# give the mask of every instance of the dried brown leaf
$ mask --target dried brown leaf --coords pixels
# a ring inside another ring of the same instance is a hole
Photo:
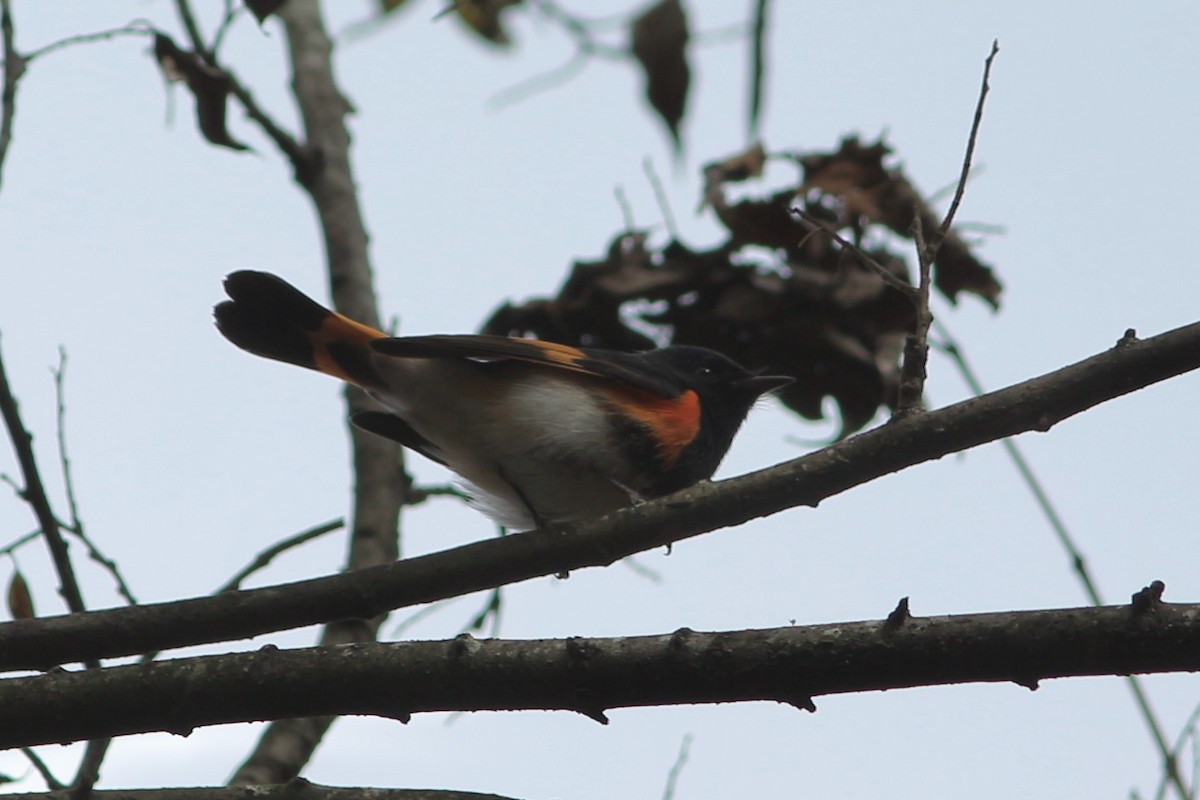
[[[258,21],[260,25],[269,17],[280,9],[287,0],[245,0],[244,5],[255,17]]]
[[[912,284],[907,260],[881,247],[869,248],[864,255],[835,241],[823,224],[865,235],[868,229],[892,225],[892,214],[929,214],[927,206],[900,171],[886,169],[884,158],[890,151],[881,142],[865,146],[850,138],[836,151],[799,158],[807,182],[729,201],[728,185],[762,174],[765,157],[760,146],[705,167],[705,199],[730,233],[725,243],[709,251],[694,251],[675,241],[656,251],[641,232],[624,232],[613,239],[603,260],[577,262],[556,296],[500,308],[484,327],[487,333],[530,335],[567,344],[641,350],[655,344],[646,331],[673,343],[699,345],[722,352],[748,367],[797,378],[777,395],[788,408],[809,419],[822,419],[830,397],[837,403],[841,420],[840,437],[856,431],[896,402],[901,354],[906,336],[915,326],[915,309],[908,295],[885,282],[868,258],[905,284]],[[994,303],[1000,285],[952,231],[938,256],[935,277],[942,292],[971,291]],[[802,201],[818,222],[809,222],[792,212]],[[928,231],[936,230],[938,223],[929,216]]]
[[[666,124],[677,152],[683,150],[679,127],[685,113],[690,81],[690,68],[687,60],[688,22],[681,0],[662,0],[649,8],[634,20],[631,27],[631,51],[641,66],[646,78],[646,95],[649,102]]]
[[[226,127],[227,100],[232,88],[231,79],[224,72],[209,65],[196,53],[182,49],[169,37],[161,33],[155,33],[155,56],[167,80],[184,82],[195,99],[199,129],[206,140],[213,144],[236,150],[250,149],[232,137]]]
[[[722,184],[730,182],[740,182],[755,177],[762,177],[766,156],[765,150],[762,142],[756,142],[745,151],[720,161],[706,165],[703,169],[706,186],[713,184]]]
[[[806,175],[800,189],[802,193],[817,191],[837,199],[840,204],[838,217],[833,223],[834,227],[850,227],[858,231],[866,224],[877,223],[906,238],[912,238],[911,230],[914,219],[920,218],[927,239],[940,227],[940,221],[912,183],[900,169],[889,169],[884,162],[893,151],[881,141],[864,146],[855,136],[844,138],[837,152],[809,155],[800,160]],[[934,263],[934,284],[943,295],[955,303],[960,292],[969,292],[978,296],[994,308],[998,308],[1002,286],[991,269],[974,255],[964,241],[951,229],[941,246]]]
[[[512,41],[504,25],[503,14],[509,7],[520,5],[524,0],[456,0],[454,7],[458,17],[471,31],[492,45],[504,47],[509,46]]]
[[[19,570],[14,572],[8,586],[7,595],[7,601],[9,612],[14,620],[25,619],[32,619],[36,616],[32,598],[28,584]]]

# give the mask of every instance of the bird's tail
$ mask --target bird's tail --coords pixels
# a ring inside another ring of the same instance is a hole
[[[276,275],[256,271],[238,271],[229,275],[223,284],[230,299],[220,303],[213,309],[218,330],[235,345],[254,354],[320,371],[366,388],[379,385],[378,375],[372,364],[370,342],[388,335],[325,308]]]

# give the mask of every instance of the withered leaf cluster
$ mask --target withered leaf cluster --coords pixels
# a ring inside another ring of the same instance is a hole
[[[625,231],[615,236],[603,260],[576,262],[557,296],[501,306],[482,327],[486,333],[533,336],[574,345],[642,350],[663,342],[698,345],[721,351],[750,368],[791,375],[798,379],[779,396],[790,409],[810,420],[823,419],[823,400],[831,396],[840,409],[842,436],[859,429],[873,418],[881,406],[894,407],[902,346],[916,319],[911,298],[886,284],[864,255],[904,282],[911,282],[907,260],[883,244],[862,244],[858,252],[841,247],[828,233],[829,228],[858,243],[879,242],[883,230],[908,239],[914,216],[921,216],[927,231],[937,231],[938,221],[902,170],[884,163],[891,151],[882,141],[866,145],[850,136],[833,152],[778,156],[797,167],[798,180],[782,190],[730,199],[734,185],[762,177],[767,157],[761,146],[704,168],[704,202],[729,233],[724,243],[710,250],[697,251],[676,240],[659,249],[650,246],[645,232]],[[951,230],[934,263],[935,286],[953,302],[963,291],[978,296],[996,308],[1001,288],[991,270],[974,256],[967,244]],[[823,224],[808,221],[794,211],[800,207]]]
[[[247,150],[247,146],[233,138],[226,127],[228,98],[232,88],[232,80],[227,73],[207,63],[199,54],[182,48],[166,35],[157,31],[155,35],[154,55],[167,81],[185,83],[195,100],[199,129],[206,140],[213,144],[236,150]]]

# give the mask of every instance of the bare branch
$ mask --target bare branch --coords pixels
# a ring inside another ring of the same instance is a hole
[[[10,555],[23,546],[37,539],[41,533],[40,528],[23,535],[7,545],[0,547],[0,555]]]
[[[500,795],[451,790],[423,789],[403,789],[323,786],[299,779],[282,784],[254,786],[253,797],[257,800],[362,800],[367,797],[373,800],[515,800]],[[189,787],[182,788],[127,789],[117,790],[94,790],[89,795],[90,800],[247,800],[246,789],[239,787]],[[64,800],[60,793],[41,792],[13,795],[14,800]]]
[[[300,546],[323,535],[344,528],[344,519],[338,518],[303,531],[287,538],[260,552],[253,561],[232,577],[228,582],[218,589],[216,593],[221,593],[238,590],[244,580],[255,572],[267,566],[274,558],[290,549]]]
[[[175,0],[176,13],[180,20],[196,53],[212,66],[216,66],[214,56],[211,50],[206,44],[206,40],[192,11],[189,0]]]
[[[896,411],[891,419],[896,420],[921,411],[927,374],[928,352],[928,332],[933,320],[930,304],[930,293],[933,263],[937,247],[931,247],[926,243],[920,214],[913,218],[912,234],[916,244],[919,266],[919,282],[914,296],[915,320],[913,332],[906,336],[899,379]]]
[[[643,161],[643,170],[653,190],[668,234],[672,241],[679,241],[679,233],[673,213],[670,207],[669,200],[663,184],[654,167],[652,159],[648,157]]]
[[[52,370],[54,380],[56,408],[56,436],[61,470],[63,478],[70,517],[69,526],[77,531],[83,529],[80,521],[70,461],[66,446],[65,429],[65,394],[64,387],[67,353],[60,345],[58,366]]]
[[[589,55],[582,49],[575,53],[563,64],[551,70],[531,77],[498,92],[489,99],[488,104],[493,110],[500,110],[523,101],[537,94],[550,90],[566,83],[581,73],[589,60]]]
[[[79,515],[72,470],[66,442],[65,423],[65,376],[67,357],[65,349],[59,347],[59,364],[52,372],[54,376],[56,408],[56,434],[60,466],[64,484],[70,518],[65,527],[68,532],[76,536],[86,548],[90,559],[103,567],[115,580],[118,593],[131,605],[136,605],[137,601],[116,562],[105,555],[86,534],[84,525]]]
[[[78,614],[86,610],[60,525],[49,503],[32,448],[32,435],[25,429],[0,355],[0,413],[3,417],[22,471],[24,482],[21,495],[33,511],[50,550],[60,584],[60,593],[71,612]],[[89,741],[75,779],[72,783],[72,791],[86,794],[98,776],[98,770],[110,743],[109,738],[99,738]],[[100,668],[99,659],[82,659],[88,670]]]
[[[987,59],[961,171],[950,207],[931,240],[927,241],[922,220],[922,211],[919,207],[912,220],[912,236],[916,244],[919,267],[919,282],[916,297],[916,320],[914,330],[906,339],[899,383],[899,389],[895,419],[920,411],[927,374],[928,350],[928,333],[933,320],[930,304],[930,292],[932,280],[932,268],[942,244],[946,239],[967,186],[989,86],[989,77],[994,59],[999,50],[998,41],[994,41]]]
[[[15,115],[15,105],[17,85],[25,70],[27,61],[17,50],[15,44],[15,29],[11,9],[11,0],[0,0],[0,44],[4,58],[3,84],[0,88],[0,185],[2,185],[3,167],[12,138],[13,123]]]
[[[121,27],[70,36],[47,44],[28,53],[25,57],[26,64],[62,49],[84,44],[106,41],[125,36],[151,36],[156,32],[153,26],[149,21],[142,19],[137,19]]]
[[[1091,603],[1096,606],[1103,606],[1103,599],[1082,551],[1051,501],[1048,493],[1036,476],[1015,441],[1006,437],[1000,443],[1035,500],[1067,556],[1078,579]],[[1144,686],[1138,676],[1130,675],[1125,677],[1142,718],[1158,750],[1164,766],[1164,774],[1183,798],[1191,797],[1178,768],[1177,757],[1178,747],[1172,748],[1168,746],[1163,726],[1152,708]],[[985,390],[970,365],[960,345],[944,326],[937,325],[939,348],[951,357],[968,386],[976,396],[984,394]]]
[[[962,199],[970,174],[978,133],[980,129],[985,101],[990,88],[989,79],[994,59],[999,51],[998,40],[994,40],[989,54],[985,61],[985,67],[960,176],[951,204],[939,228],[938,235],[938,244],[934,246],[935,251],[949,231]]]
[[[1200,367],[1200,322],[1147,339],[1123,338],[1119,345],[1098,355],[1012,387],[859,434],[801,458],[751,474],[719,482],[704,482],[678,493],[598,518],[552,530],[512,535],[337,576],[213,597],[0,624],[0,670],[45,668],[86,658],[134,655],[153,650],[243,638],[338,619],[373,619],[385,611],[479,591],[563,571],[610,564],[626,556],[802,505],[815,506],[824,499],[902,469],[1026,431],[1046,431],[1059,422],[1103,402]]]
[[[673,800],[677,781],[687,761],[692,740],[692,734],[688,733],[683,739],[676,760],[669,773],[667,782],[663,796],[663,800]]]
[[[303,154],[293,155],[298,181],[311,198],[320,218],[334,309],[374,328],[380,326],[365,228],[350,158],[350,135],[344,119],[352,109],[333,77],[331,44],[318,0],[290,0],[278,12],[286,33],[292,72],[292,85],[308,140]],[[355,570],[352,580],[369,567],[383,568],[399,555],[399,516],[412,482],[404,470],[402,449],[392,442],[365,432],[349,424],[355,484],[347,570]],[[333,720],[325,715],[284,720],[267,727],[253,752],[235,772],[232,784],[280,783],[297,776]],[[328,617],[320,640],[325,644],[373,641],[388,609],[369,614]],[[362,390],[352,386],[345,393],[348,415],[377,408]]]
[[[242,106],[246,113],[273,142],[292,164],[296,179],[301,185],[307,181],[314,167],[313,154],[290,133],[284,129],[260,106],[250,91],[240,80],[236,74],[218,63],[214,48],[207,45],[190,6],[189,0],[175,0],[177,13],[188,35],[194,51],[212,67],[220,70],[228,78],[230,91]]]
[[[606,711],[615,708],[771,700],[812,711],[815,696],[938,685],[1008,682],[1033,689],[1043,680],[1072,676],[1200,670],[1200,604],[1162,604],[1154,591],[1136,603],[1108,607],[906,618],[896,625],[881,620],[714,633],[679,630],[670,634],[631,637],[534,640],[478,640],[465,634],[449,641],[376,644],[225,654],[79,672],[55,671],[41,676],[0,680],[0,748],[156,731],[186,734],[200,726],[300,716],[366,714],[406,721],[415,713],[487,710],[567,710],[604,722]]]
[[[215,58],[220,49],[225,37],[240,13],[245,10],[245,5],[236,5],[230,0],[224,0],[224,10],[222,19],[214,36],[210,49]]]
[[[751,140],[757,139],[759,135],[762,107],[763,86],[765,79],[765,53],[766,23],[769,0],[756,0],[752,24],[750,96],[748,118],[748,135]]]
[[[414,486],[410,486],[406,499],[407,505],[417,505],[435,497],[447,497],[463,501],[469,500],[470,496],[454,485]]]
[[[60,782],[34,749],[25,746],[22,752],[42,778],[49,790],[54,791],[59,791],[66,788],[65,784]]]
[[[32,447],[32,436],[25,428],[21,420],[17,403],[9,384],[2,356],[0,354],[0,410],[22,472],[24,485],[21,489],[21,495],[33,512],[50,549],[60,583],[60,592],[70,611],[78,613],[85,610],[84,604],[65,541],[58,521],[52,509],[43,484]]]
[[[882,279],[884,283],[902,293],[916,305],[918,301],[916,296],[918,289],[898,277],[857,245],[839,234],[829,223],[815,216],[800,206],[792,206],[789,211],[811,225],[813,229],[806,234],[805,239],[819,232],[824,232],[845,249],[853,253]]]

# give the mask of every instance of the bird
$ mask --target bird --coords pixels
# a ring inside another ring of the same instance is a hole
[[[365,430],[392,440],[454,471],[475,506],[509,531],[526,531],[578,521],[659,497],[711,478],[758,398],[791,382],[792,377],[753,373],[721,353],[701,347],[678,345],[632,353],[496,335],[452,334],[394,337],[328,309],[272,273],[244,270],[228,274],[223,285],[229,298],[214,306],[215,327],[234,345],[255,355],[316,370],[363,388],[384,410],[356,413],[351,422]]]

